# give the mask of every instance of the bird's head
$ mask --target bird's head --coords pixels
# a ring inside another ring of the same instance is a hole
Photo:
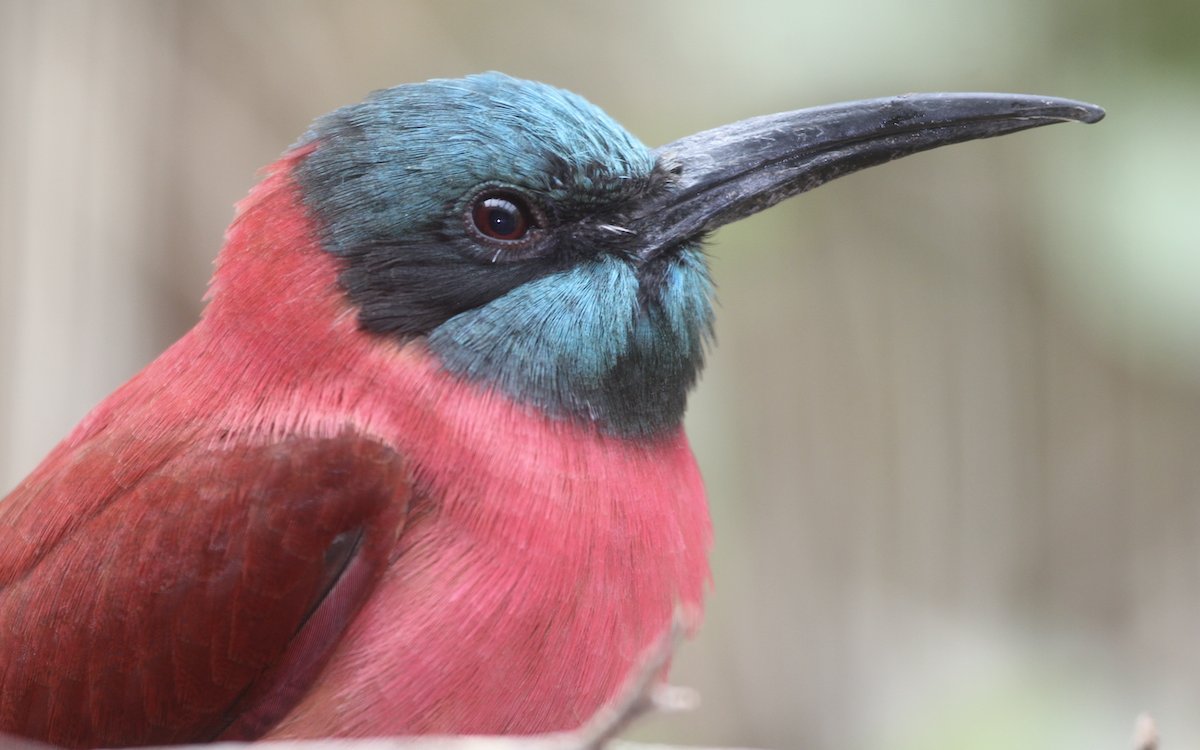
[[[709,231],[841,175],[936,146],[1072,119],[1092,122],[1103,115],[1097,107],[1064,100],[1006,95],[920,95],[838,105],[750,119],[649,149],[596,107],[573,93],[493,73],[389,88],[319,119],[298,145],[309,151],[293,170],[304,204],[320,229],[323,249],[338,261],[340,286],[365,334],[426,347],[448,372],[540,409],[551,416],[592,424],[611,435],[646,436],[677,428],[712,334],[712,289],[700,243]]]
[[[304,140],[317,146],[295,172],[309,208],[325,230],[325,248],[342,260],[341,282],[367,332],[401,341],[421,339],[450,372],[484,383],[557,416],[580,417],[622,433],[648,433],[679,421],[688,388],[694,383],[711,330],[711,291],[697,236],[681,237],[667,252],[643,255],[630,220],[669,188],[675,178],[667,164],[595,106],[564,90],[495,74],[393,87],[319,119]]]

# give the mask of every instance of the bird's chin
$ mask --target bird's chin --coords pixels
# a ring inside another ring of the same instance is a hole
[[[634,265],[639,283],[640,297],[643,302],[657,302],[668,306],[672,304],[672,298],[681,296],[694,299],[698,296],[710,296],[712,288],[706,260],[699,241],[691,241],[672,246],[648,258],[640,258]]]
[[[498,390],[518,402],[532,406],[551,416],[598,427],[606,433],[627,437],[655,435],[679,428],[688,392],[695,382],[712,329],[711,282],[698,246],[656,260],[654,267],[611,252],[527,283],[483,306],[450,318],[428,336],[428,346],[447,371],[473,383]],[[551,315],[544,314],[547,299],[557,300]]]

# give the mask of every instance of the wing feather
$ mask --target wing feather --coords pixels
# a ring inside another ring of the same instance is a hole
[[[332,438],[295,437],[267,445],[236,444],[204,449],[182,448],[134,480],[113,482],[111,496],[74,498],[72,476],[130,476],[129,463],[138,459],[119,449],[91,446],[55,481],[54,475],[20,487],[0,505],[0,707],[0,730],[65,746],[156,744],[226,738],[250,739],[268,728],[305,692],[386,565],[404,521],[410,486],[401,458],[384,444],[349,431]],[[38,508],[54,515],[46,522],[47,538],[38,539]],[[63,521],[72,508],[86,508],[86,517]]]

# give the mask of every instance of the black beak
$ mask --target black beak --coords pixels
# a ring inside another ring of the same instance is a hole
[[[936,147],[1067,121],[1094,123],[1104,118],[1104,111],[1095,105],[1064,99],[1026,95],[975,93],[916,94],[838,104],[752,118],[682,138],[655,151],[661,166],[677,176],[672,187],[643,206],[626,227],[638,234],[638,255],[647,260],[670,248],[843,175]]]

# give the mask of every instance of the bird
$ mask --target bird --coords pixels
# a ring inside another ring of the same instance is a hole
[[[1105,112],[1081,101],[1016,94],[910,94],[753,117],[650,149],[583,97],[550,85],[489,73],[394,86],[317,119],[236,207],[196,326],[91,411],[0,504],[0,732],[73,748],[238,740],[436,734],[524,734],[576,728],[613,697],[641,655],[681,612],[689,630],[698,627],[710,581],[711,526],[703,484],[681,420],[713,339],[713,290],[703,241],[718,228],[845,174],[931,148],[1066,121],[1096,122]]]

